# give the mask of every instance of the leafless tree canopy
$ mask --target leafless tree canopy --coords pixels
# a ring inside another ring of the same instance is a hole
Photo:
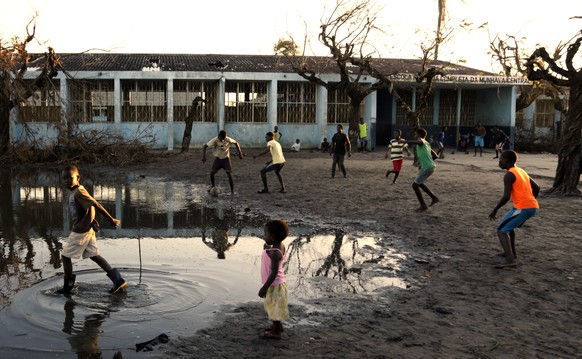
[[[524,64],[528,79],[532,81],[545,81],[554,85],[569,88],[569,108],[562,129],[562,135],[560,139],[559,158],[553,187],[549,192],[565,195],[579,194],[577,187],[580,176],[580,165],[582,161],[582,68],[580,63],[576,64],[575,60],[580,58],[579,52],[582,41],[582,30],[577,37],[557,49],[552,55],[543,47],[536,49],[527,59]]]
[[[423,61],[416,77],[418,83],[424,83],[420,96],[419,105],[414,112],[411,107],[398,93],[390,78],[391,73],[383,73],[374,66],[374,58],[378,54],[370,40],[373,34],[383,32],[375,24],[376,20],[374,4],[371,0],[360,0],[356,1],[338,0],[329,14],[322,19],[318,39],[329,51],[331,56],[330,62],[339,69],[340,81],[336,83],[332,83],[322,80],[314,66],[305,56],[287,56],[295,71],[305,79],[331,90],[341,89],[346,91],[350,99],[351,111],[348,121],[350,128],[357,128],[359,116],[359,106],[368,94],[383,88],[387,89],[396,99],[397,105],[404,109],[410,121],[410,127],[419,127],[419,116],[427,106],[427,100],[432,90],[432,82],[435,76],[447,74],[445,70],[431,65],[432,57],[438,49],[438,45],[447,37],[439,31],[439,35],[429,44],[421,47]],[[362,82],[364,76],[371,76],[378,80],[371,84]]]

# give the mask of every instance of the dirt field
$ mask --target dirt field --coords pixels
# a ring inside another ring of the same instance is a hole
[[[582,276],[580,256],[582,249],[581,198],[539,197],[541,212],[517,232],[518,267],[502,270],[493,268],[501,259],[495,255],[501,250],[495,232],[497,221],[489,222],[488,215],[501,196],[503,171],[491,165],[491,153],[460,164],[445,160],[437,162],[436,172],[426,183],[442,201],[424,213],[414,212],[419,205],[410,186],[416,171],[408,158],[396,185],[385,179],[385,172],[391,165],[382,152],[355,154],[345,161],[349,177],[330,178],[331,158],[327,154],[303,151],[299,153],[286,153],[287,162],[282,172],[286,182],[288,194],[278,193],[278,184],[272,172],[268,177],[272,194],[256,194],[261,187],[259,171],[269,157],[232,159],[236,194],[230,199],[233,205],[288,220],[291,224],[303,221],[354,231],[369,230],[403,236],[403,243],[385,243],[410,253],[409,260],[401,274],[410,286],[407,290],[384,289],[374,295],[343,295],[333,294],[291,307],[292,318],[282,341],[265,340],[259,337],[267,322],[261,305],[257,302],[226,308],[218,314],[215,326],[193,334],[188,338],[173,338],[169,343],[156,348],[165,357],[232,358],[433,358],[582,358]],[[150,175],[161,175],[173,180],[207,183],[211,162],[201,163],[201,151],[192,150],[186,154],[174,154],[155,163],[122,169]],[[536,171],[529,171],[543,189],[551,186],[551,178],[536,176]],[[216,179],[224,189],[227,185],[226,176],[220,171]],[[500,210],[500,217],[509,209],[509,204]],[[260,150],[247,150],[250,155]]]

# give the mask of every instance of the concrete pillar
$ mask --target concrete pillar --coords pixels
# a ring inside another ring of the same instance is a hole
[[[366,96],[364,100],[364,120],[368,126],[368,133],[369,149],[374,150],[376,147],[376,128],[377,106],[377,91],[375,91]]]
[[[320,140],[323,140],[324,137],[326,137],[330,140],[328,136],[327,129],[327,114],[327,106],[328,92],[326,88],[320,85],[316,85],[316,123],[319,133]]]
[[[456,119],[455,124],[456,122],[455,144],[459,143],[460,137],[461,116],[462,94],[462,89],[458,87],[457,92],[457,100],[456,115]]]
[[[121,131],[122,111],[122,96],[121,83],[120,78],[116,77],[114,79],[114,128],[118,135]]]
[[[173,84],[173,79],[169,78],[167,81],[167,90],[166,94],[167,102],[166,100],[167,106],[167,150],[171,152],[174,148],[174,107]]]
[[[68,82],[67,78],[60,78],[60,95],[61,117],[61,122],[65,129],[67,127],[67,123],[68,119],[67,119],[70,108],[69,103],[70,105],[70,98]]]
[[[439,90],[433,92],[434,96],[433,97],[433,120],[432,125],[438,127],[439,123],[440,107],[441,95],[441,91]]]
[[[274,128],[277,124],[277,92],[278,82],[275,78],[267,84],[267,121],[269,125],[269,128]]]
[[[219,81],[217,88],[217,107],[218,105],[217,112],[217,117],[218,115],[217,121],[218,129],[217,134],[219,130],[224,130],[225,126],[225,78],[226,77],[222,76]]]

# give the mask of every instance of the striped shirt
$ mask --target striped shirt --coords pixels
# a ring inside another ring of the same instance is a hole
[[[402,139],[392,139],[388,147],[391,153],[391,159],[392,161],[399,160],[404,158],[403,154],[403,150],[409,146],[407,144],[403,142],[398,142],[401,141],[405,141]]]

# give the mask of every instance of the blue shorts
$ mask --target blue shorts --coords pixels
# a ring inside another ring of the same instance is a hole
[[[514,208],[508,212],[500,223],[497,229],[500,232],[508,234],[515,229],[522,226],[528,219],[536,215],[538,210],[537,208],[519,209]]]
[[[484,141],[483,136],[475,136],[474,140],[475,142],[475,147],[484,147]]]
[[[422,184],[434,173],[435,167],[433,167],[425,170],[423,169],[420,170],[416,177],[414,181],[415,184]]]

